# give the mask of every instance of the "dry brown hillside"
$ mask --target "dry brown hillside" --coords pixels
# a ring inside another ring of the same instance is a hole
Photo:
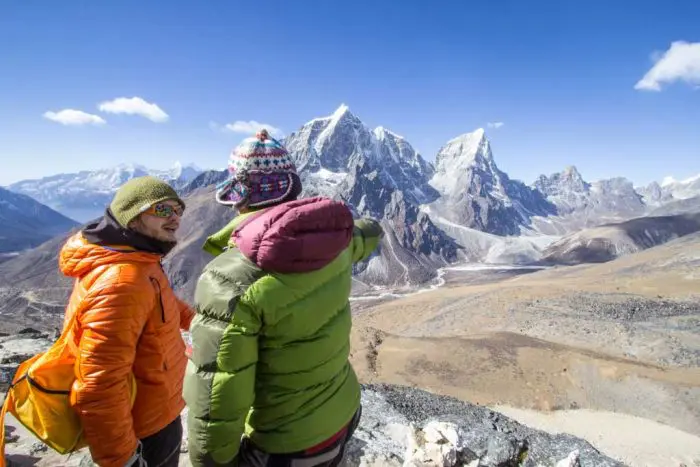
[[[616,411],[653,419],[699,435],[700,431],[700,234],[693,235],[604,264],[556,268],[484,284],[464,284],[458,272],[448,273],[448,286],[437,290],[363,308],[355,313],[352,360],[363,381],[408,384],[482,404],[503,404],[547,410],[561,408],[587,408]]]

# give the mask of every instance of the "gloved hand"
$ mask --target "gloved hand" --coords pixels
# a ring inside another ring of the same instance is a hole
[[[139,440],[136,451],[134,453],[126,463],[124,467],[147,467],[147,463],[142,456],[142,445]]]

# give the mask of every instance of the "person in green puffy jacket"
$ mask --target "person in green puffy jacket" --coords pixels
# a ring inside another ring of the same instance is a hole
[[[346,204],[324,198],[297,199],[301,191],[301,181],[285,148],[265,131],[245,140],[230,154],[229,179],[217,188],[216,201],[236,208],[239,213],[225,228],[208,238],[203,248],[216,257],[204,268],[195,291],[196,315],[191,324],[191,345],[183,392],[189,408],[188,433],[190,458],[194,466],[337,466],[361,416],[360,386],[349,361],[351,318],[349,299],[354,264],[371,257],[383,234],[378,222],[368,219],[354,220]]]

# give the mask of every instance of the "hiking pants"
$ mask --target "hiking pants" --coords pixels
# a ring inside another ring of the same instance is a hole
[[[341,465],[347,444],[357,427],[361,417],[361,407],[349,423],[340,431],[328,440],[316,446],[301,452],[281,454],[270,454],[256,447],[249,438],[243,437],[239,454],[239,467],[335,467]]]
[[[173,422],[160,431],[152,435],[141,440],[142,448],[142,455],[148,467],[178,467],[183,434],[183,430],[180,415]]]
[[[140,440],[140,444],[141,455],[147,467],[178,467],[179,463],[181,443],[182,443],[183,430],[180,415],[175,420],[159,432]],[[98,465],[90,461],[86,462],[79,464],[83,467],[92,467]]]

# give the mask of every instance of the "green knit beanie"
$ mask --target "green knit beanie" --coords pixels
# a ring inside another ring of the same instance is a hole
[[[168,200],[174,200],[180,203],[184,209],[185,204],[174,189],[163,181],[155,177],[149,176],[144,176],[131,179],[121,186],[117,191],[110,205],[110,209],[115,218],[123,228],[127,228],[128,224],[140,214],[154,204]]]

